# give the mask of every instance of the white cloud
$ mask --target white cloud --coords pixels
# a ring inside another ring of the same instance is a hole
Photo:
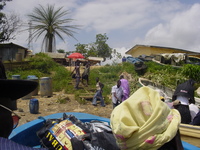
[[[199,47],[200,47],[199,43],[200,35],[200,19],[199,21],[200,15],[200,4],[194,4],[189,10],[182,12],[178,13],[170,20],[166,23],[160,24],[153,28],[146,34],[145,41],[144,43],[149,44],[153,44],[165,46],[176,47],[186,49],[191,49],[197,51],[199,51]]]
[[[32,11],[34,7],[38,6],[38,4],[44,5],[51,4],[55,4],[56,7],[63,7],[72,13],[68,16],[74,20],[74,24],[82,25],[82,27],[75,36],[79,40],[77,41],[66,36],[65,35],[66,43],[65,43],[57,39],[57,49],[74,50],[74,45],[78,43],[86,44],[96,41],[95,36],[100,33],[102,34],[106,33],[109,38],[108,43],[110,47],[118,49],[122,53],[137,44],[143,44],[165,46],[174,47],[198,51],[200,46],[199,38],[200,32],[199,28],[200,22],[200,4],[193,0],[188,1],[178,0],[108,0],[59,0],[19,0],[14,0],[7,3],[4,12],[14,12],[20,15],[24,23],[28,23],[26,15]],[[27,39],[29,36],[29,32],[22,32],[17,35],[16,40],[11,42],[27,47],[28,43]],[[41,39],[33,42],[33,47],[35,52],[39,52],[41,49]]]

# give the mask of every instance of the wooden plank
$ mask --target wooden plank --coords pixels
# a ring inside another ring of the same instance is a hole
[[[81,98],[87,99],[91,99],[95,96],[78,96]]]
[[[179,130],[180,128],[180,134],[186,136],[197,138],[199,139],[200,137],[200,126],[195,126],[187,124],[180,124]]]

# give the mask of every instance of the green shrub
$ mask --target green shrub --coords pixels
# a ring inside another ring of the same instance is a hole
[[[193,79],[198,82],[200,82],[200,66],[198,65],[186,64],[188,65],[184,65],[182,69],[182,73],[185,77]]]
[[[52,71],[51,69],[58,66],[58,64],[50,57],[43,53],[39,53],[34,56],[35,57],[30,58],[30,68],[32,69],[36,69],[43,73],[50,74],[51,70]]]

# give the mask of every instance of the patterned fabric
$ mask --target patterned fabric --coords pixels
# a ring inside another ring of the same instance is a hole
[[[121,150],[134,150],[134,149],[138,150],[142,149],[143,150],[154,150],[159,148],[166,143],[172,140],[175,136],[179,127],[180,121],[180,116],[179,112],[175,109],[170,109],[165,103],[160,100],[160,96],[158,92],[148,87],[143,87],[138,89],[135,93],[113,110],[110,120],[111,122],[111,127],[114,135],[117,141],[117,143]]]
[[[45,148],[33,148],[21,145],[10,140],[5,138],[0,137],[0,150],[48,150]]]
[[[51,119],[47,120],[46,123],[42,129],[38,131],[37,135],[40,137],[41,144],[50,149],[63,150],[115,150],[119,150],[118,145],[117,147],[116,141],[112,133],[112,132],[111,128],[107,122],[103,122],[96,120],[90,121],[92,122],[87,122],[85,123],[75,117],[76,116],[70,115],[68,116],[64,114],[63,117],[64,120],[60,119],[60,123],[58,119],[56,123],[52,123],[56,121]]]

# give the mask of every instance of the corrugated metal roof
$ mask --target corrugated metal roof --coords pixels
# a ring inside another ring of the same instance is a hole
[[[54,58],[65,58],[66,54],[64,53],[55,53],[45,52],[45,55],[46,53],[49,57]]]
[[[89,57],[86,59],[90,60],[97,61],[101,61],[105,60],[101,57]]]
[[[125,54],[130,54],[131,51],[135,50],[140,47],[149,47],[156,48],[165,49],[169,49],[176,50],[184,52],[189,52],[193,53],[200,54],[200,53],[187,50],[177,48],[165,47],[160,46],[146,45],[135,45],[135,46],[128,50]]]
[[[22,49],[27,49],[25,50],[29,49],[22,46],[15,44],[11,42],[12,43],[0,43],[0,48],[3,47],[10,47],[14,46]]]

